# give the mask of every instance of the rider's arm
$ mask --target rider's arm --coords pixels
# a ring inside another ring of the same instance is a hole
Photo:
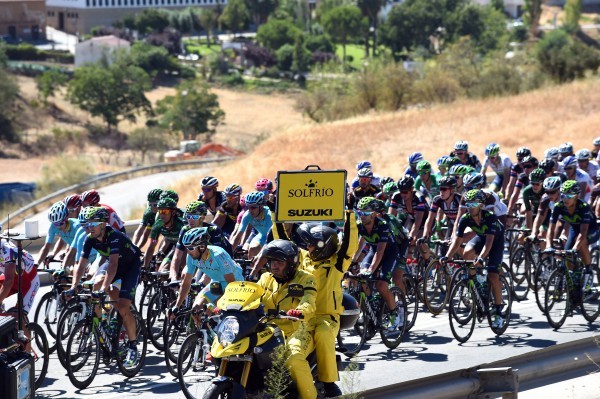
[[[435,208],[430,208],[430,210],[427,217],[424,230],[425,237],[428,237],[431,233],[434,224],[438,214],[439,210],[439,208],[433,209]]]
[[[370,272],[373,273],[377,270],[382,259],[387,245],[387,242],[379,242],[377,245],[376,250],[371,262],[369,269]]]
[[[187,297],[189,293],[192,279],[193,279],[194,275],[193,273],[186,273],[181,283],[176,303],[176,306],[179,307],[181,306]]]
[[[411,228],[411,231],[409,232],[409,236],[414,240],[420,237],[420,227],[422,223],[422,221],[425,216],[425,211],[415,211],[415,220]]]
[[[144,266],[146,269],[149,265],[152,259],[157,243],[157,239],[151,239],[150,243],[144,254]]]
[[[83,274],[86,269],[88,262],[88,258],[82,255],[79,260],[73,271],[72,285],[71,287],[72,289],[76,287],[81,279],[82,279]]]
[[[172,261],[170,263],[170,272],[169,277],[171,281],[178,279],[180,268],[184,261],[186,257],[186,253],[179,248],[176,248],[174,254]]]
[[[501,192],[504,198],[508,198],[507,197],[512,189],[512,186],[514,186],[516,180],[516,176],[514,178],[510,176],[510,167],[508,168],[504,168],[504,173],[502,181],[502,185]],[[512,184],[509,187],[509,179]]]
[[[487,234],[486,236],[486,240],[485,244],[480,253],[478,256],[479,258],[484,259],[487,257],[492,248],[495,236],[494,234]]]
[[[358,245],[356,250],[352,258],[352,261],[353,263],[358,262],[358,258],[359,259],[362,252],[362,250],[365,244],[365,239],[361,236],[358,242]]]
[[[580,248],[583,242],[583,238],[587,237],[589,227],[589,223],[583,223],[580,225],[580,229],[579,233],[576,238],[575,242],[573,246],[574,249],[580,250],[582,248]]]
[[[215,217],[212,222],[214,224],[220,229],[222,229],[226,219],[226,215],[220,211],[218,211]]]
[[[14,262],[4,263],[5,268],[4,275],[5,279],[0,290],[0,305],[9,294],[14,283],[14,279],[16,274],[16,265]]]
[[[583,181],[579,183],[580,187],[580,191],[579,198],[580,199],[585,202],[585,198],[587,194],[588,186],[587,182]]]

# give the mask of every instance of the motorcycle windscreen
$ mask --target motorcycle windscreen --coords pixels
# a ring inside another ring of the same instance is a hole
[[[256,283],[244,281],[235,281],[228,284],[222,297],[218,301],[217,306],[224,310],[231,310],[246,311],[258,308],[261,302],[261,298],[264,292],[263,288]]]

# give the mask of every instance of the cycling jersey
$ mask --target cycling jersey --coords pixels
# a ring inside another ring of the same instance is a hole
[[[429,198],[433,198],[439,194],[439,181],[441,178],[440,176],[432,173],[430,173],[430,188],[427,187],[425,183],[421,178],[421,176],[417,177],[414,186],[415,190],[421,191],[425,196]]]
[[[476,171],[474,172],[480,172],[482,168],[482,164],[481,163],[476,155],[470,152],[468,152],[466,158],[467,159],[463,162],[461,159],[461,163],[465,165],[470,166]],[[454,154],[454,152],[452,152],[448,155],[460,159],[459,157]]]
[[[227,203],[223,203],[222,205],[218,207],[217,212],[225,216],[225,220],[221,231],[225,232],[229,236],[231,236],[234,230],[238,216],[241,213],[242,209],[241,205],[238,204],[237,211],[228,206]]]
[[[599,164],[594,161],[589,161],[586,169],[581,169],[585,172],[593,179],[596,175],[599,168]]]
[[[67,219],[67,231],[63,231],[59,228],[53,224],[50,224],[47,236],[45,242],[48,244],[53,242],[56,235],[59,235],[60,237],[67,245],[72,246],[77,232],[80,227],[80,223],[78,219],[74,218]]]
[[[483,189],[481,190],[486,196],[484,203],[483,209],[494,213],[497,217],[499,216],[508,215],[508,209],[507,205],[503,203],[497,193],[492,190],[488,189]],[[465,201],[464,196],[461,200],[461,204],[460,207],[466,210]]]
[[[577,203],[573,214],[570,214],[563,201],[560,201],[556,203],[552,212],[551,222],[555,224],[558,220],[569,223],[572,227],[576,226],[579,228],[581,224],[588,224],[589,226],[588,230],[595,229],[597,228],[596,216],[595,215],[589,204],[577,198]]]
[[[444,201],[440,195],[435,196],[431,204],[430,212],[437,213],[438,209],[442,209],[442,210],[446,217],[452,221],[455,221],[458,213],[461,202],[461,195],[457,193],[453,193],[449,204],[445,201]]]
[[[40,284],[35,261],[29,252],[23,250],[21,266],[22,270],[21,283],[21,291],[23,295],[23,307],[25,312],[29,312],[33,304],[36,292],[39,288]],[[18,261],[18,248],[11,242],[4,239],[0,239],[0,282],[4,284],[6,264],[13,263],[16,265]],[[15,268],[15,277],[8,296],[18,293],[18,278]]]
[[[126,275],[132,269],[136,269],[139,271],[141,260],[140,262],[141,251],[131,241],[126,235],[119,231],[114,230],[111,226],[106,226],[102,241],[92,237],[88,234],[83,246],[82,257],[89,260],[91,250],[95,249],[100,255],[108,257],[115,254],[119,254],[117,271],[115,277],[115,279],[122,275]]]
[[[113,227],[113,229],[118,230],[124,233],[125,233],[125,225],[124,223],[113,208],[108,205],[104,204],[98,204],[99,207],[104,207],[107,211],[109,216],[108,223],[109,226]]]
[[[348,194],[347,199],[347,207],[352,210],[358,203],[361,198],[368,197],[375,197],[380,191],[380,189],[372,184],[371,184],[366,187],[362,187],[360,186],[356,188]]]
[[[485,169],[488,167],[492,169],[496,174],[500,176],[504,176],[505,169],[510,169],[512,165],[510,158],[505,154],[499,154],[499,161],[497,164],[493,163],[487,156],[484,162],[483,169]]]
[[[528,174],[523,172],[518,174],[517,180],[515,184],[515,188],[519,188],[520,189],[529,185],[530,182]]]
[[[244,232],[248,225],[252,226],[257,232],[257,235],[253,238],[252,242],[259,242],[261,246],[265,244],[270,230],[271,230],[273,223],[272,219],[271,212],[267,206],[263,206],[263,219],[256,219],[251,216],[250,212],[245,212],[241,220],[240,225],[240,232]]]
[[[410,206],[410,210],[408,204],[403,200],[400,191],[393,194],[390,204],[390,208],[397,209],[399,213],[403,213],[407,215],[407,223],[413,224],[415,220],[415,216],[416,212],[428,212],[429,208],[424,195],[420,192],[413,190]],[[421,226],[417,226],[421,229],[423,228],[426,221],[426,213],[422,219]]]
[[[571,180],[576,180],[579,184],[584,183],[586,184],[586,189],[585,194],[584,201],[590,203],[591,193],[592,188],[594,184],[592,178],[584,171],[578,168],[575,173],[575,177],[573,178],[568,178]]]
[[[215,225],[207,222],[203,222],[203,224],[198,227],[203,227],[207,228],[210,235],[210,239],[209,244],[211,245],[220,247],[225,250],[228,254],[232,255],[232,249],[231,244],[223,234],[222,230]],[[186,251],[185,247],[182,241],[184,234],[191,229],[191,226],[187,225],[181,229],[177,243],[176,248],[184,252]]]
[[[546,215],[541,225],[547,227],[549,224],[550,219],[552,210],[554,209],[554,201],[552,201],[548,195],[549,194],[544,194],[541,198],[538,209],[538,213],[541,214],[546,214]],[[546,211],[550,210],[550,212]]]
[[[153,212],[151,207],[147,207],[144,213],[140,224],[144,227],[151,229],[156,219],[157,212]]]
[[[379,175],[375,174],[374,173],[371,182],[371,184],[377,187],[379,187],[381,186],[380,181],[381,183],[381,178]],[[354,178],[351,184],[352,189],[357,189],[355,188],[359,187],[359,178],[358,176]]]
[[[377,269],[374,274],[374,278],[390,282],[392,274],[398,260],[399,250],[396,241],[390,228],[384,220],[380,218],[375,218],[373,226],[370,234],[359,220],[357,222],[358,232],[361,237],[367,242],[368,252],[361,264],[361,268],[369,268],[377,250],[378,243],[385,243],[387,244]]]
[[[179,238],[179,234],[181,230],[186,224],[185,220],[175,216],[171,216],[174,220],[171,228],[170,229],[166,227],[161,219],[159,218],[156,219],[150,233],[150,238],[153,240],[157,240],[161,234],[167,242],[168,241],[171,245],[177,243]]]
[[[540,188],[540,192],[536,193],[531,185],[524,188],[522,193],[524,206],[526,211],[531,211],[533,216],[537,214],[541,200],[544,194],[544,190]]]
[[[81,256],[82,251],[84,243],[87,237],[88,233],[83,227],[79,227],[77,231],[74,239],[72,245],[75,249],[76,253],[75,254],[75,261],[78,262]],[[93,248],[88,259],[92,263],[98,255],[97,251]]]
[[[201,192],[198,196],[197,200],[205,203],[207,207],[208,212],[213,216],[217,214],[218,209],[222,204],[226,202],[226,196],[224,192],[220,191],[216,191],[215,194],[215,210],[211,209],[210,205],[209,204],[209,200],[205,200],[204,197],[204,193]]]
[[[478,225],[473,218],[468,212],[461,216],[458,222],[458,227],[456,233],[457,237],[463,237],[466,228],[470,228],[475,234],[483,238],[487,235],[491,234],[498,235],[502,235],[503,230],[502,226],[495,215],[491,212],[481,209],[481,221]]]

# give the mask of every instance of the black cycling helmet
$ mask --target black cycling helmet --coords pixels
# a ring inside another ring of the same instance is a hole
[[[456,188],[457,184],[457,181],[455,177],[451,176],[446,176],[442,177],[439,183],[439,186],[442,187]]]
[[[315,249],[311,252],[308,253],[311,260],[316,261],[324,260],[332,256],[337,251],[338,245],[338,236],[336,230],[327,226],[304,223],[298,227],[297,232],[298,236],[308,245],[309,244],[315,246]]]
[[[149,191],[147,195],[147,201],[150,202],[156,202],[160,199],[161,193],[162,195],[163,190],[159,188],[157,188]]]
[[[393,182],[395,183],[395,180],[391,177],[385,176],[380,179],[380,186],[383,187],[388,183]]]
[[[554,160],[553,159],[545,158],[540,162],[538,166],[542,169],[547,173],[552,172],[556,164]]]
[[[527,147],[520,147],[516,152],[517,159],[518,158],[523,158],[527,156],[531,156],[531,150]]]
[[[411,190],[414,186],[414,179],[413,177],[409,175],[405,175],[404,177],[399,180],[397,185],[399,190]]]
[[[177,205],[179,198],[178,194],[174,190],[168,189],[169,190],[164,190],[160,195],[159,199],[169,198],[175,201],[175,205]]]
[[[268,260],[272,260],[283,261],[287,263],[283,276],[279,276],[273,275],[277,282],[281,284],[290,281],[296,272],[299,262],[299,252],[296,244],[287,240],[276,239],[266,244],[262,250],[262,256]]]

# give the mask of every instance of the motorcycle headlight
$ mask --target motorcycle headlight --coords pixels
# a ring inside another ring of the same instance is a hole
[[[217,329],[217,333],[220,344],[225,347],[232,343],[235,339],[239,331],[239,324],[238,320],[234,317],[229,316],[225,318],[219,325]]]

